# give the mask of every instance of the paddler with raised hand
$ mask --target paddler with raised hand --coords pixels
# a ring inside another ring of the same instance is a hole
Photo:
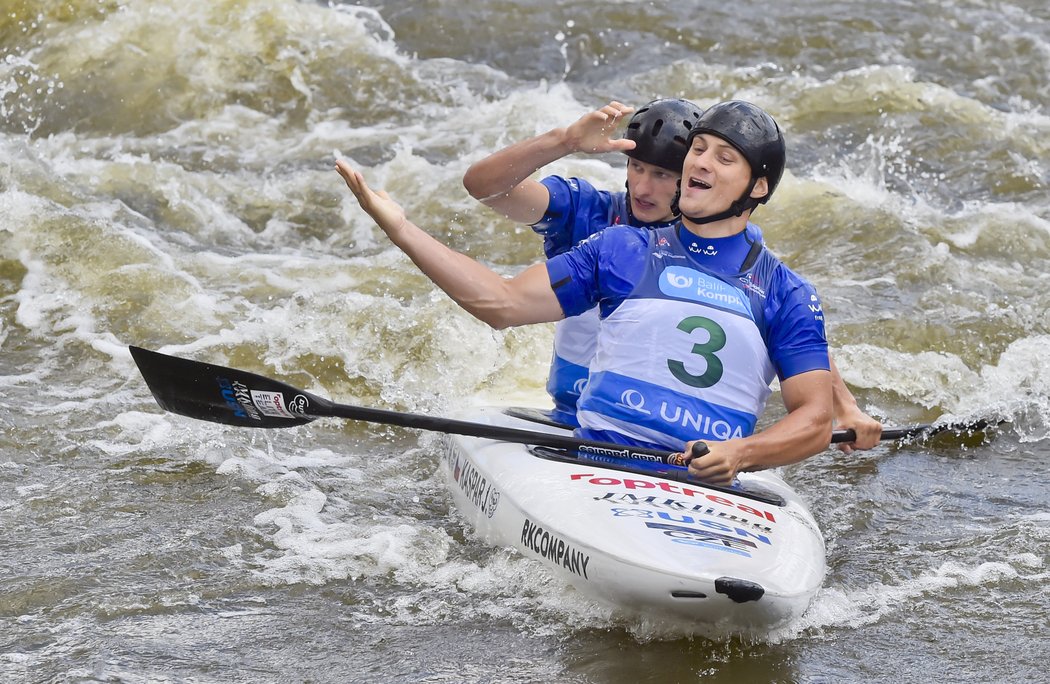
[[[472,164],[463,177],[464,188],[476,199],[511,220],[528,225],[544,239],[545,257],[551,258],[565,252],[584,239],[614,224],[653,229],[675,224],[679,216],[672,208],[688,146],[689,131],[704,110],[686,99],[666,98],[650,101],[636,110],[615,100],[580,117],[566,128],[555,128],[502,149]],[[576,404],[586,384],[600,321],[596,307],[556,322],[553,354],[546,387],[554,405],[549,417],[560,423],[577,426]],[[537,181],[530,177],[536,170],[573,153],[597,154],[620,151],[627,157],[625,191],[613,192],[598,189],[584,178],[549,175]],[[873,447],[879,441],[882,425],[862,411],[831,360],[835,427],[855,431],[855,441],[837,445],[844,453]],[[748,221],[746,230],[753,241],[763,240],[760,227]]]
[[[361,175],[341,159],[335,166],[365,211],[432,281],[471,314],[495,328],[554,321],[599,306],[603,322],[586,389],[578,402],[579,437],[690,453],[693,441],[705,441],[710,452],[689,462],[689,475],[714,484],[731,485],[737,473],[796,463],[824,449],[830,444],[833,409],[831,373],[820,303],[814,288],[746,234],[747,220],[754,208],[771,198],[785,166],[785,143],[779,127],[769,115],[749,102],[731,101],[712,106],[690,129],[678,203],[682,220],[669,227],[652,230],[613,225],[545,263],[534,264],[513,278],[504,278],[478,262],[445,246],[407,219],[403,209],[384,193],[372,192]],[[787,414],[760,433],[753,431],[777,376]]]
[[[508,146],[472,164],[463,177],[463,185],[473,197],[509,219],[526,224],[544,238],[544,252],[547,259],[568,251],[576,244],[611,225],[628,225],[653,229],[673,224],[678,218],[670,211],[686,150],[685,138],[703,110],[683,99],[662,99],[649,102],[637,111],[615,100],[582,116],[565,128],[556,128]],[[586,383],[600,320],[596,308],[579,315],[567,317],[556,324],[552,359],[546,388],[554,404],[550,417],[557,422],[577,427],[576,405]],[[621,151],[627,158],[625,191],[613,193],[598,189],[585,179],[550,175],[539,181],[529,178],[535,171],[559,159],[575,153],[598,154]]]

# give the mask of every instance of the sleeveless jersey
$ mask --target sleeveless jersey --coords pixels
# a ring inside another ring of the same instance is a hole
[[[612,193],[598,190],[584,179],[549,176],[540,181],[548,189],[550,198],[547,210],[541,221],[533,225],[533,230],[544,237],[544,252],[548,259],[568,251],[581,241],[611,225],[630,225],[632,221],[625,192]],[[546,388],[554,403],[551,417],[561,423],[577,426],[576,404],[586,384],[600,321],[597,308],[558,321],[555,326],[553,355]],[[674,222],[668,222],[645,227],[661,227]]]
[[[770,384],[777,373],[783,378],[811,370],[830,368],[822,314],[814,289],[762,246],[750,268],[728,276],[705,267],[699,258],[702,242],[679,225],[652,231],[613,227],[591,238],[577,248],[548,262],[549,279],[567,315],[598,302],[603,319],[588,382],[578,403],[579,434],[586,438],[680,450],[693,439],[720,441],[750,435],[770,393]]]

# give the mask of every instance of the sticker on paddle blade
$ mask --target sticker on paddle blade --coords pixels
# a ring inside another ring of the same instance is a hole
[[[293,419],[297,417],[286,409],[282,393],[269,391],[251,390],[251,396],[253,402],[260,412],[267,416]]]

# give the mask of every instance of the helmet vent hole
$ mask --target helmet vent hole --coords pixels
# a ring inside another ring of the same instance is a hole
[[[660,131],[664,123],[662,119],[657,119],[654,123],[651,134],[654,138],[659,136]]]

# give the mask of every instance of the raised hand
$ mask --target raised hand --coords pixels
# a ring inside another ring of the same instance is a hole
[[[631,114],[634,109],[621,103],[614,101],[601,108],[584,115],[565,130],[565,140],[571,151],[594,154],[609,152],[621,152],[633,149],[635,145],[634,141],[613,137],[624,116]]]
[[[403,227],[407,221],[404,209],[393,200],[389,196],[384,190],[374,191],[368,186],[360,172],[356,171],[344,160],[337,160],[336,169],[343,178],[364,211],[369,214],[380,228],[391,237]]]

